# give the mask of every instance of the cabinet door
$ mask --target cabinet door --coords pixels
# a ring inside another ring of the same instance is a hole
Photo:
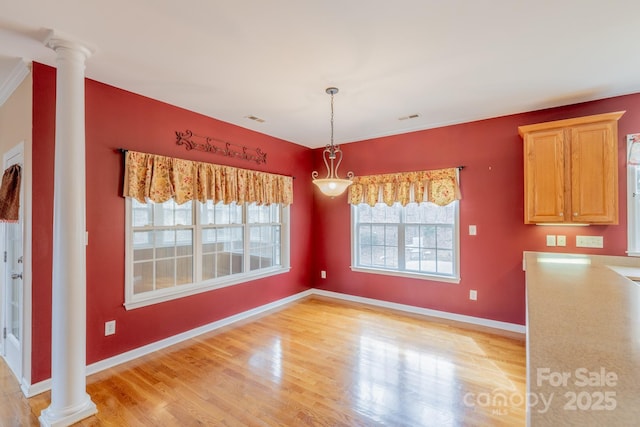
[[[565,165],[564,146],[565,134],[563,129],[550,129],[552,130],[539,131],[528,133],[524,137],[525,207],[525,223],[554,222],[565,222],[565,217],[564,209],[565,205]]]
[[[618,191],[617,160],[617,122],[600,122],[571,127],[571,222],[580,222],[618,224],[618,212],[617,195]]]

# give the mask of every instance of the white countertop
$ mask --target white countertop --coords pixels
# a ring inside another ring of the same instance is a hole
[[[532,426],[556,426],[565,425],[598,426],[638,425],[640,421],[640,286],[626,277],[640,277],[640,258],[528,252],[524,255],[527,289],[527,320],[528,424]]]

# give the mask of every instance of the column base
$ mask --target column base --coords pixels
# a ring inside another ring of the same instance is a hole
[[[69,426],[79,421],[97,413],[97,407],[91,400],[87,393],[85,401],[81,404],[62,411],[54,411],[50,406],[43,411],[42,412],[39,418],[40,424],[43,427],[64,427]]]

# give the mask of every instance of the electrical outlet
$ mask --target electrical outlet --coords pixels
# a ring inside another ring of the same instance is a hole
[[[105,336],[107,336],[115,334],[116,330],[116,321],[114,320],[110,321],[105,322]]]
[[[557,242],[557,246],[566,246],[566,236],[562,235],[558,235],[556,240]]]
[[[576,236],[576,247],[600,248],[603,248],[603,236]]]
[[[321,277],[322,279],[326,279],[326,272],[327,271],[323,270],[321,272]]]
[[[554,235],[547,235],[546,238],[546,246],[556,246],[556,236]]]
[[[477,300],[477,290],[470,290],[469,293],[469,299],[475,301]]]
[[[477,235],[477,226],[475,225],[469,225],[469,235]]]

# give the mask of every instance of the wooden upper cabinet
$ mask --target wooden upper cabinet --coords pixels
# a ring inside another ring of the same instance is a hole
[[[523,126],[519,127],[519,133],[524,138],[525,223],[569,223],[618,224],[618,193],[617,122],[625,111]]]
[[[565,132],[561,129],[551,129],[553,130],[533,132],[524,136],[525,170],[525,223],[548,222],[564,222],[565,200]]]

